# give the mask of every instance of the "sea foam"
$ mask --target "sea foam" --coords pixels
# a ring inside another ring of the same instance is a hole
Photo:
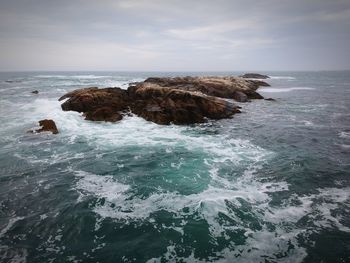
[[[287,92],[302,90],[315,90],[315,88],[309,87],[291,87],[289,88],[262,88],[258,90],[260,91],[272,93]]]

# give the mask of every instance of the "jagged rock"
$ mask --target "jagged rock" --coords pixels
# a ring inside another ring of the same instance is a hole
[[[54,121],[50,119],[39,120],[39,126],[42,128],[35,130],[34,131],[35,132],[41,133],[39,132],[52,132],[53,134],[57,134],[58,132],[57,126],[56,125]],[[33,132],[33,131],[31,131],[29,132]]]
[[[34,90],[30,92],[33,94],[39,94],[39,91],[38,90]]]
[[[255,73],[247,73],[242,75],[239,77],[246,78],[262,79],[266,79],[271,78],[267,75],[266,75]]]

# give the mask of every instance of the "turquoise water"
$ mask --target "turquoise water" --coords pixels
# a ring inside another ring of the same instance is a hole
[[[114,86],[126,88],[129,82],[140,81],[149,76],[206,75],[210,73],[82,72],[54,72],[0,73],[0,262],[350,262],[350,71],[338,72],[265,72],[273,77],[268,82],[273,86],[259,89],[262,96],[276,98],[276,102],[258,100],[242,105],[242,113],[229,119],[188,126],[161,126],[130,115],[117,124],[84,121],[77,112],[63,112],[57,99],[65,93],[80,87],[95,86],[103,87]],[[55,120],[60,134],[30,134],[25,132],[36,126],[37,121],[46,118]],[[219,73],[209,75],[239,74],[239,72]],[[40,90],[38,95],[31,94],[31,90]]]

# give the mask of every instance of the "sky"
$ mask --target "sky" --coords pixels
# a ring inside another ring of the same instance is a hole
[[[49,71],[91,70],[126,71],[238,71],[305,70],[343,70],[350,69],[350,0],[186,0],[4,0],[0,0],[0,71],[44,70]]]

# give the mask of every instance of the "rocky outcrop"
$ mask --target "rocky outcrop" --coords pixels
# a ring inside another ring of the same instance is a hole
[[[261,79],[266,79],[271,78],[267,75],[266,75],[255,73],[247,73],[242,75],[239,77],[246,78]]]
[[[57,126],[56,125],[54,121],[50,119],[39,120],[39,126],[41,126],[41,128],[36,130],[33,131],[35,132],[39,133],[44,132],[52,132],[53,134],[57,134],[58,132]],[[30,131],[30,132],[34,132],[32,131]]]
[[[178,77],[174,78],[149,78],[142,82],[133,84],[126,90],[118,88],[109,88],[99,89],[96,87],[81,89],[70,92],[61,97],[59,100],[67,99],[61,106],[64,111],[73,111],[82,112],[86,120],[99,121],[108,121],[113,122],[121,120],[127,112],[131,112],[147,120],[160,124],[187,124],[204,122],[208,119],[217,119],[228,118],[235,114],[240,112],[239,107],[233,104],[232,99],[241,102],[246,102],[252,99],[263,99],[263,97],[256,91],[260,85],[269,85],[263,81],[247,80],[236,77]]]

